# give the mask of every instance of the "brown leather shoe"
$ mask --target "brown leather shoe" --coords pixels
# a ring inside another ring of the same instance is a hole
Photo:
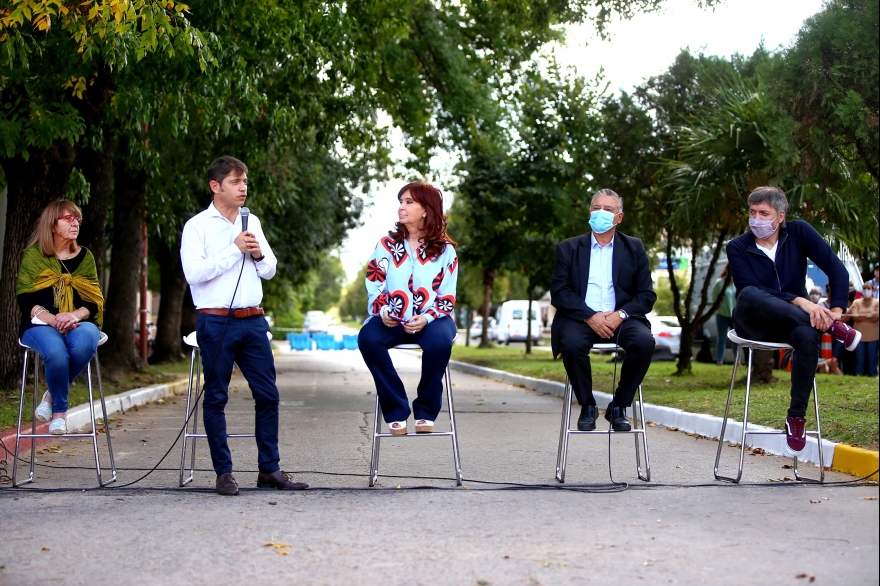
[[[309,488],[308,484],[300,482],[294,482],[288,473],[281,470],[270,473],[259,472],[257,480],[257,487],[261,489],[269,489],[273,488],[281,490],[303,490]]]
[[[235,479],[232,473],[225,473],[217,476],[216,487],[216,492],[221,495],[228,496],[234,496],[239,494],[239,488]]]

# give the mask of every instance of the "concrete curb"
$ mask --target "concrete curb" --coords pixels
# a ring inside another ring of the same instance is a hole
[[[107,417],[128,409],[164,399],[171,396],[185,393],[188,385],[188,378],[169,383],[134,389],[114,395],[105,396],[105,402],[107,409]],[[88,402],[72,408],[68,411],[68,429],[72,431],[90,430],[91,424]],[[13,453],[16,437],[16,426],[8,429],[0,431],[0,437],[9,451]],[[106,416],[102,411],[96,387],[95,390],[95,419],[101,419]],[[38,447],[54,442],[53,438],[38,438],[35,443]],[[37,426],[38,433],[48,433],[48,423],[42,423]],[[21,450],[30,449],[30,439],[21,441]],[[23,428],[29,432],[30,422]]]
[[[679,409],[645,403],[644,408],[646,419],[657,424],[713,439],[719,439],[723,418],[715,416],[686,412]],[[877,452],[841,445],[822,439],[822,447],[825,466],[830,468],[833,464],[835,469],[859,476],[865,476],[877,470]],[[449,364],[451,369],[500,381],[560,397],[564,396],[564,384],[557,382],[534,378],[451,360]],[[781,434],[749,436],[746,443],[747,447],[763,449],[767,453],[785,456],[785,437]],[[808,437],[806,447],[798,459],[803,462],[809,462],[819,465],[818,441],[813,437]],[[729,418],[724,440],[733,443],[740,443],[742,435],[742,423]],[[835,458],[838,449],[859,450],[859,454],[849,452],[845,459],[847,468],[840,468]],[[610,402],[612,397],[609,393],[593,392],[598,404]],[[755,431],[778,431],[767,427],[750,424],[749,429]],[[849,459],[857,460],[859,464],[851,464]],[[873,460],[869,459],[873,453]]]

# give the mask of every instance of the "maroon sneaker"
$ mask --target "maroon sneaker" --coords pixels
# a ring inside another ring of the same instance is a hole
[[[796,456],[802,452],[806,444],[805,418],[788,416],[786,419],[785,428],[787,445],[786,446],[786,451],[789,455]]]
[[[842,343],[846,350],[853,351],[857,346],[861,338],[861,332],[852,328],[846,324],[838,320],[835,320],[828,331],[836,340]]]

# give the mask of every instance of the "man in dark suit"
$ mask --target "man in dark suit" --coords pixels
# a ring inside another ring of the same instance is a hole
[[[611,189],[602,189],[593,196],[591,204],[590,233],[563,241],[556,247],[556,260],[551,289],[552,304],[557,310],[552,326],[552,347],[554,358],[561,354],[575,394],[581,406],[577,429],[584,431],[595,430],[598,411],[592,392],[590,351],[595,343],[617,343],[625,352],[619,383],[605,414],[614,431],[629,431],[631,427],[626,417],[626,412],[650,365],[655,342],[646,316],[656,301],[647,254],[641,240],[617,232],[617,227],[623,220],[623,199]]]

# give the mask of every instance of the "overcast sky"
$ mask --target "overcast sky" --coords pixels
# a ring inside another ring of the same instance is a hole
[[[594,36],[590,25],[568,28],[566,45],[550,47],[561,64],[574,67],[581,76],[591,78],[602,68],[612,91],[630,91],[646,78],[664,72],[682,48],[688,47],[694,52],[725,56],[735,53],[750,54],[763,41],[768,50],[790,45],[804,20],[821,9],[821,0],[729,0],[713,10],[702,10],[696,7],[696,0],[666,0],[664,9],[656,13],[638,15],[629,21],[613,22],[610,27],[611,38],[605,42]],[[392,228],[397,219],[396,193],[404,182],[392,181],[388,184],[375,187],[365,201],[367,205],[362,218],[363,225],[350,232],[340,251],[340,256],[349,281],[353,279],[372,251],[379,238]],[[402,149],[395,153],[400,158],[406,158],[406,151]],[[438,185],[445,193],[450,186]]]

